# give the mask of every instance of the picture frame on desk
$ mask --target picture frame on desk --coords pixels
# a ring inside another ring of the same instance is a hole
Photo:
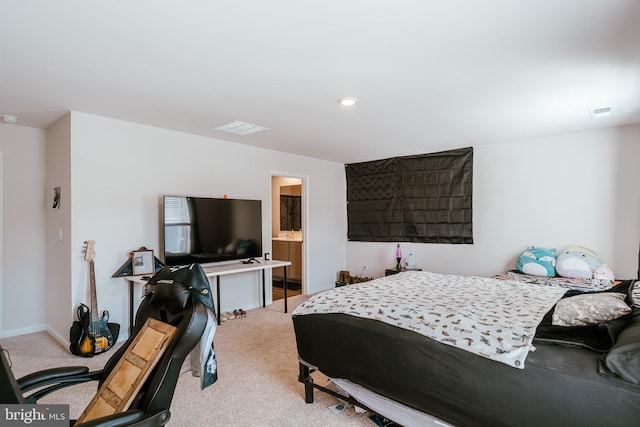
[[[151,275],[155,273],[155,261],[154,254],[153,250],[138,250],[132,252],[131,262],[132,266],[132,275],[135,276],[147,275]]]

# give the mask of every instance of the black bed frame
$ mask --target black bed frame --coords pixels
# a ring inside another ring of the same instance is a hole
[[[315,383],[311,375],[317,369],[313,369],[301,362],[299,362],[299,372],[298,381],[304,384],[305,396],[305,403],[314,403],[314,388],[329,394],[343,401],[345,401],[373,413],[377,413],[376,411],[371,409],[354,398],[350,396],[346,396],[328,388]]]

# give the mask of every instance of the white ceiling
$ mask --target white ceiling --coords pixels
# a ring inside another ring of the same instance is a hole
[[[0,114],[17,115],[19,125],[45,128],[69,110],[73,110],[339,162],[355,162],[640,122],[640,0],[330,0],[316,1],[294,0],[181,0],[92,1],[80,0],[0,0]],[[268,127],[269,131],[246,136],[235,136],[212,129],[235,119]],[[613,106],[613,116],[590,120],[588,109]],[[355,96],[360,101],[352,108],[339,106],[338,97]]]

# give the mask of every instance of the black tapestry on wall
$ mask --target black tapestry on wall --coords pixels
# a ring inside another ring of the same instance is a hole
[[[473,244],[472,221],[473,154],[473,147],[428,154],[393,158],[345,165],[347,188],[348,238],[351,241],[385,242],[403,242]]]

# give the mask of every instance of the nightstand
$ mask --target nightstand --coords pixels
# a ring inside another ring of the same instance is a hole
[[[406,268],[404,267],[400,270],[398,270],[394,268],[389,269],[385,269],[385,276],[387,276],[399,273],[399,272],[412,271],[422,271],[422,269],[420,268]]]

